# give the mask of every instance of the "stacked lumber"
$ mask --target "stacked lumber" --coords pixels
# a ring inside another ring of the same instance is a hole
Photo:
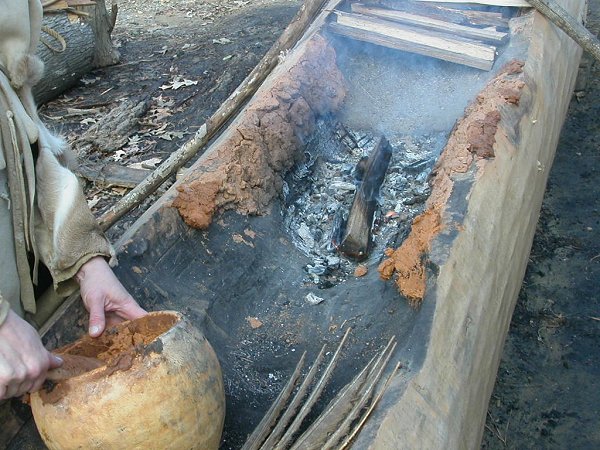
[[[398,11],[403,11],[430,17],[458,24],[475,26],[508,28],[508,18],[504,17],[502,13],[490,11],[484,11],[477,9],[466,9],[453,8],[446,4],[412,1],[384,0],[378,0],[377,5],[386,8]]]
[[[352,12],[334,11],[335,19],[329,25],[329,29],[336,34],[361,41],[390,48],[432,57],[484,70],[490,70],[495,62],[498,46],[503,45],[508,39],[507,27],[509,22],[501,13],[493,12],[451,8],[445,5],[424,4],[416,2],[395,2],[391,0],[381,0],[377,6],[355,2],[350,4]],[[512,5],[527,4],[522,0],[488,0],[496,2],[500,1]]]

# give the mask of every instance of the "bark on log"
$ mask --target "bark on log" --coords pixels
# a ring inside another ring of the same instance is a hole
[[[116,3],[112,4],[110,14],[107,10],[104,0],[95,0],[96,6],[81,6],[78,9],[89,14],[89,22],[92,28],[95,39],[95,49],[92,64],[94,68],[104,67],[116,64],[120,61],[120,54],[113,45],[111,38],[111,34],[115,24],[117,16],[118,8]]]
[[[116,8],[109,14],[106,9],[104,0],[96,0],[94,5],[74,6],[68,10],[53,10],[45,11],[40,45],[38,45],[37,54],[45,64],[45,73],[43,78],[34,88],[34,95],[38,103],[43,103],[54,98],[77,83],[82,76],[96,68],[116,64],[119,60],[119,53],[114,49],[110,36],[116,15]],[[58,34],[59,38],[52,36],[48,32]]]
[[[132,189],[144,180],[151,171],[148,169],[139,169],[130,167],[122,166],[116,163],[110,163],[81,165],[74,171],[80,176],[92,182],[95,186],[104,187],[110,187],[115,186],[128,188]]]
[[[43,31],[41,36],[42,40],[38,46],[37,54],[45,64],[44,78],[34,87],[34,95],[37,103],[43,103],[57,96],[72,86],[84,75],[93,69],[92,63],[94,50],[94,36],[90,25],[80,20],[72,23],[65,12],[44,15],[43,26],[56,31],[61,35],[66,44],[64,51],[60,52],[56,50],[61,48],[60,42]]]

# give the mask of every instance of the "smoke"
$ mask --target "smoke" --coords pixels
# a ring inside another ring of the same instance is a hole
[[[481,89],[492,77],[492,73],[452,63],[341,38],[334,38],[338,64],[345,76],[349,86],[349,91],[342,114],[342,120],[351,127],[359,129],[368,129],[390,136],[400,134],[420,135],[443,132],[449,133],[457,119],[461,118],[465,108]]]

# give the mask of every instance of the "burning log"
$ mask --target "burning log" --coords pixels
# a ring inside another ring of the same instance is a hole
[[[377,197],[388,167],[392,152],[390,145],[385,137],[381,137],[367,160],[363,159],[358,163],[356,168],[357,178],[360,183],[354,198],[338,250],[347,256],[359,260],[365,259],[368,254],[371,237],[371,229],[375,210],[377,206]]]
[[[493,29],[485,29],[462,25],[454,24],[445,20],[436,19],[411,13],[382,8],[372,7],[359,3],[352,3],[351,8],[353,12],[401,23],[429,30],[443,32],[451,33],[456,36],[479,40],[492,43],[501,44],[507,39],[508,35],[506,32],[500,32]]]
[[[496,47],[479,42],[455,37],[448,33],[434,32],[426,29],[413,27],[364,15],[335,11],[337,21],[329,24],[330,30],[337,34],[378,45],[428,56],[485,70],[490,70],[495,62]]]

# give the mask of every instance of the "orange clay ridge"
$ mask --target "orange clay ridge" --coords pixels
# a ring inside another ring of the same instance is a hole
[[[400,293],[407,298],[410,304],[415,307],[419,305],[424,297],[426,289],[426,260],[432,241],[444,227],[442,216],[453,187],[455,174],[466,173],[474,162],[494,157],[495,137],[501,117],[500,110],[506,104],[518,105],[524,84],[522,72],[524,62],[513,60],[503,67],[499,74],[480,92],[474,103],[467,107],[464,117],[457,122],[447,144],[434,168],[431,181],[431,193],[426,204],[425,211],[414,219],[410,234],[397,249],[388,248],[385,252],[387,257],[378,268],[381,278],[387,281],[396,273],[396,284]]]
[[[206,155],[177,188],[177,194],[172,204],[189,226],[205,230],[210,224],[216,211],[234,209],[243,214],[258,215],[268,213],[272,199],[281,194],[284,174],[302,157],[303,142],[314,132],[317,117],[336,111],[344,99],[346,92],[344,78],[335,63],[335,50],[318,34],[307,44],[305,53],[287,71],[281,71],[270,87],[253,99],[240,120],[236,121],[235,130],[228,132],[215,150]]]

